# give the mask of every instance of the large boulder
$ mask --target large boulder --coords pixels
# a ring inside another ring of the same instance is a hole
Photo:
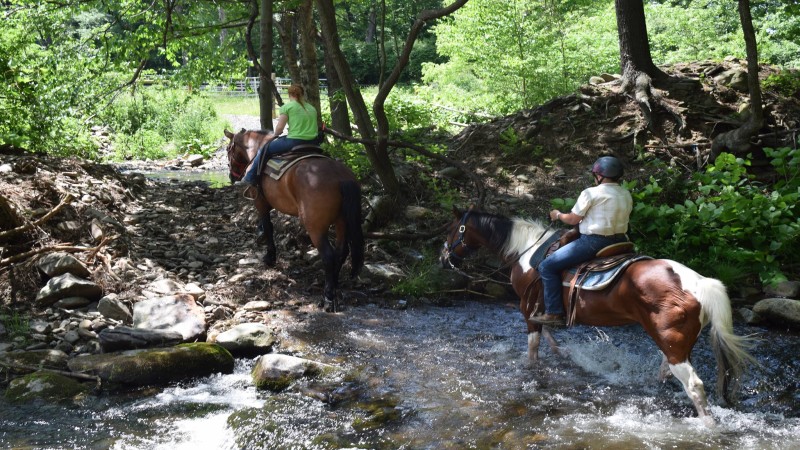
[[[104,387],[114,388],[156,385],[219,373],[233,373],[234,359],[228,351],[217,344],[199,343],[182,344],[174,347],[142,350],[131,350],[122,352],[81,356],[69,360],[69,370],[99,376]]]
[[[36,302],[41,306],[50,306],[59,300],[70,297],[83,297],[93,301],[99,300],[102,296],[102,288],[92,281],[80,278],[70,273],[67,273],[51,278],[46,285],[41,289],[36,298]]]

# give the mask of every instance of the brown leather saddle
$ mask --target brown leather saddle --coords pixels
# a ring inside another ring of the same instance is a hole
[[[303,159],[312,158],[329,158],[320,147],[312,144],[301,144],[294,147],[288,152],[266,158],[262,158],[258,173],[260,175],[268,174],[272,179],[277,180],[281,178],[289,169]]]

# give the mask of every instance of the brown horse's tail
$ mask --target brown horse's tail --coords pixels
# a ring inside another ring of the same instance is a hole
[[[710,336],[718,367],[716,391],[718,398],[729,403],[735,403],[740,386],[741,377],[748,363],[758,365],[757,361],[748,351],[754,345],[754,338],[750,336],[738,336],[733,333],[733,326],[731,304],[724,285],[718,280],[699,276],[694,294],[701,304],[704,324],[710,322],[711,326]]]
[[[340,185],[340,189],[342,196],[342,211],[345,221],[346,230],[345,233],[345,238],[350,251],[351,265],[351,278],[355,278],[359,274],[364,262],[364,240],[361,219],[361,189],[357,182],[353,181],[343,181]]]

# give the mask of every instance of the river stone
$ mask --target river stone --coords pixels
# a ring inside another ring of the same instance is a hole
[[[173,280],[167,279],[163,279],[152,282],[148,287],[144,288],[149,291],[164,295],[170,295],[179,292],[183,290],[183,286],[177,282]]]
[[[91,275],[90,271],[78,260],[71,254],[60,252],[48,254],[40,258],[37,262],[37,267],[50,278],[69,273],[81,278],[89,278]]]
[[[235,355],[256,355],[269,353],[274,345],[277,341],[275,330],[263,324],[257,323],[244,323],[236,326],[220,334],[216,337],[215,342],[228,350]]]
[[[203,308],[195,302],[194,298],[188,294],[180,294],[172,296],[162,297],[140,301],[133,306],[133,322],[134,328],[138,328],[180,332],[183,337],[184,341],[195,341],[205,335],[206,322]]]
[[[252,371],[253,382],[258,389],[265,389],[276,392],[281,391],[288,387],[293,381],[302,377],[311,377],[319,375],[324,369],[333,368],[331,366],[309,360],[288,355],[278,354],[269,354],[259,357]]]
[[[88,299],[83,297],[68,297],[59,300],[52,305],[57,308],[70,309],[75,309],[84,307],[90,304],[92,302]]]
[[[29,374],[11,381],[5,393],[5,399],[11,403],[21,403],[40,400],[50,403],[63,403],[78,400],[89,391],[89,387],[71,378],[56,373],[40,371]]]
[[[781,298],[768,298],[760,301],[754,305],[753,310],[758,315],[767,319],[771,322],[775,322],[786,323],[793,328],[800,329],[800,300],[787,299]]]
[[[406,277],[405,275],[399,267],[391,264],[366,264],[362,267],[368,276],[375,279],[382,279],[390,283],[395,283]]]
[[[768,286],[764,288],[764,293],[769,296],[788,298],[797,298],[800,294],[800,282],[796,281],[784,281],[778,283],[775,285]]]
[[[99,300],[97,307],[98,312],[107,318],[118,320],[124,323],[132,323],[133,316],[128,306],[118,299],[116,294],[110,294],[105,296]]]
[[[101,347],[105,352],[156,347],[162,347],[175,345],[183,341],[183,337],[179,332],[175,331],[156,330],[133,328],[121,326],[113,328],[107,328],[101,331],[98,335]]]
[[[40,290],[36,298],[36,303],[42,306],[49,306],[61,299],[69,297],[83,297],[95,302],[100,299],[102,295],[102,288],[94,282],[85,279],[79,278],[69,272],[50,279],[45,287]]]
[[[231,354],[219,345],[202,342],[198,343],[181,344],[175,347],[137,350],[81,356],[69,360],[69,367],[71,371],[100,376],[104,387],[118,388],[157,385],[220,373],[229,374],[233,372],[234,360]]]

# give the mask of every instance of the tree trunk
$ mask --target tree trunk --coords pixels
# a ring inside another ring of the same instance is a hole
[[[751,138],[758,133],[763,124],[763,114],[762,97],[760,88],[757,44],[753,27],[749,0],[738,0],[738,6],[746,47],[748,75],[748,88],[750,96],[750,117],[741,127],[721,134],[714,138],[711,149],[710,160],[713,161],[723,150],[736,154],[745,154],[752,150]]]
[[[331,52],[324,51],[324,60],[327,82],[327,90],[332,123],[331,128],[346,136],[352,136],[348,109],[341,82],[334,66],[331,56]]]
[[[262,65],[259,71],[259,79],[260,81],[258,90],[259,100],[260,121],[262,130],[273,130],[273,99],[271,86],[272,82],[271,76],[273,39],[272,38],[272,21],[273,0],[261,0],[260,29],[261,43],[260,47],[261,63]]]
[[[622,91],[632,96],[644,114],[647,128],[652,128],[652,114],[655,106],[662,106],[668,109],[661,100],[661,96],[653,88],[653,83],[670,78],[653,63],[650,51],[643,4],[643,0],[615,0],[615,8],[617,20],[620,52],[620,66],[622,78]]]
[[[298,9],[298,28],[299,36],[301,67],[301,85],[304,87],[306,100],[317,109],[318,121],[321,124],[321,110],[319,84],[319,73],[317,61],[316,45],[315,47],[317,33],[314,26],[313,15],[313,0],[304,0]]]
[[[331,53],[331,58],[340,79],[360,134],[365,140],[372,141],[374,134],[373,126],[365,103],[360,91],[356,87],[356,83],[349,66],[339,46],[339,39],[334,6],[332,0],[315,0],[320,17],[320,22],[326,51]],[[402,197],[402,190],[393,168],[384,142],[383,146],[380,151],[376,146],[365,144],[365,149],[371,164],[388,195],[398,198]]]

